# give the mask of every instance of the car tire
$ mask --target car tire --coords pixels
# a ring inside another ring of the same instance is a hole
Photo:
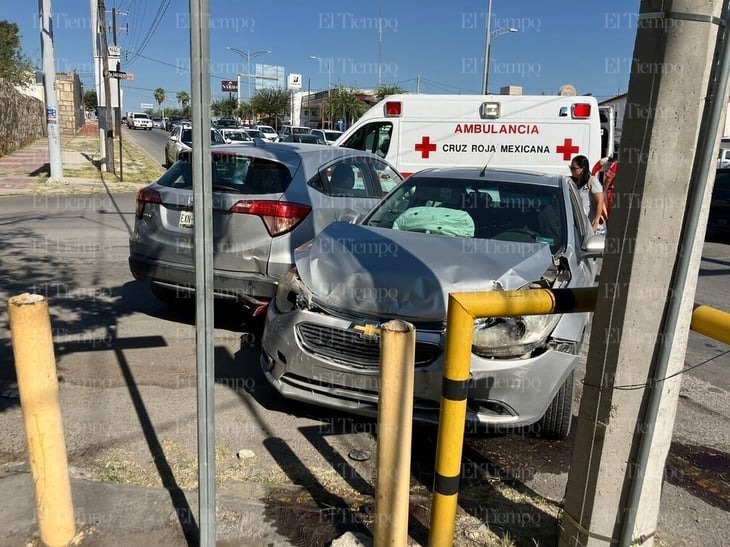
[[[545,438],[557,439],[564,438],[570,433],[572,418],[572,407],[574,387],[574,371],[571,371],[543,416],[536,424],[536,433]]]
[[[152,283],[150,287],[153,294],[160,302],[172,307],[183,307],[191,305],[194,301],[191,294],[167,287]]]

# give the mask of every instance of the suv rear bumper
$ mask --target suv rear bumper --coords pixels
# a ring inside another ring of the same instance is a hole
[[[278,280],[264,276],[242,272],[214,270],[213,282],[214,288],[214,296],[219,298],[236,299],[258,304],[263,304],[273,298],[276,292]],[[195,282],[195,272],[193,266],[167,262],[157,259],[153,260],[139,255],[130,255],[128,259],[130,270],[135,279],[150,284],[154,283],[168,287],[173,287],[194,292]]]

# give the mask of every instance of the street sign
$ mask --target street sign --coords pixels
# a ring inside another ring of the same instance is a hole
[[[238,93],[238,85],[236,80],[223,80],[221,83],[221,92],[229,92]]]
[[[110,78],[125,79],[126,79],[127,74],[126,72],[118,71],[110,71],[112,70],[108,71],[108,75]]]
[[[294,89],[301,89],[302,85],[302,74],[288,74],[288,88],[293,90]]]
[[[119,46],[112,45],[108,45],[108,55],[111,57],[120,57],[121,49],[121,47]]]
[[[154,108],[154,105],[151,103],[141,103],[140,106],[141,109],[150,109]]]

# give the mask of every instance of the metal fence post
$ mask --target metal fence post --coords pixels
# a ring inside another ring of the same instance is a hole
[[[415,330],[412,324],[398,320],[393,320],[381,325],[380,388],[378,410],[376,484],[376,508],[374,538],[375,546],[406,546],[408,538],[409,497],[413,402],[414,393]]]

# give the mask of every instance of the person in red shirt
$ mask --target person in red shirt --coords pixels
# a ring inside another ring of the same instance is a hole
[[[606,212],[609,213],[612,204],[614,193],[614,186],[617,168],[618,164],[618,160],[616,156],[612,156],[598,161],[593,167],[591,173],[592,175],[597,177],[602,182],[606,198]]]

